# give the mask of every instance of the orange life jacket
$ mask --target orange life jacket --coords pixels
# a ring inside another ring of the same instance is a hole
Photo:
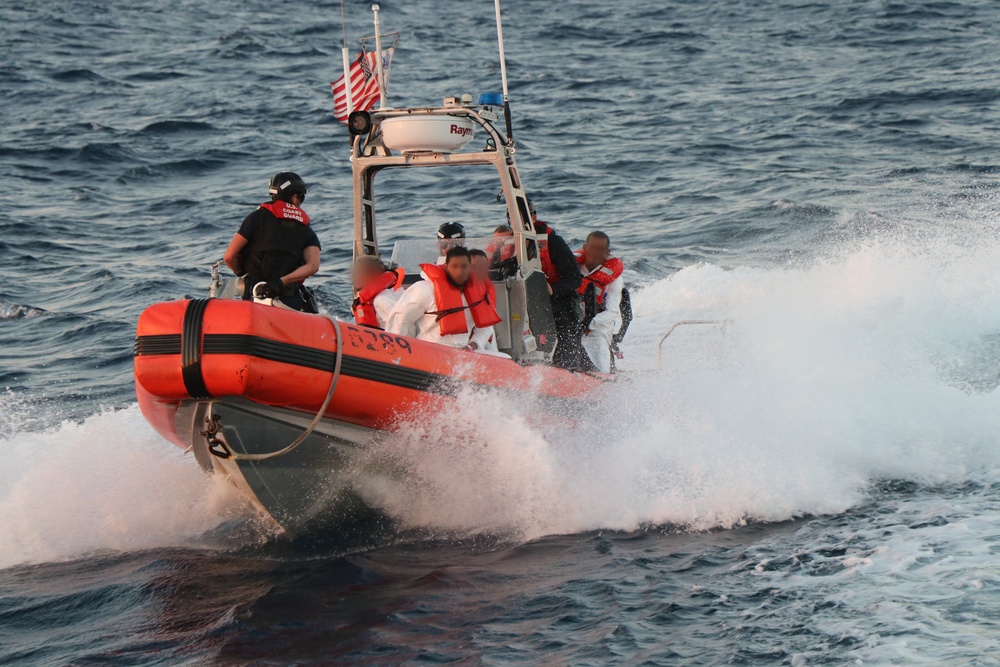
[[[440,332],[442,336],[468,332],[465,316],[466,307],[470,310],[476,328],[484,328],[498,324],[501,320],[494,306],[496,301],[495,290],[491,282],[484,282],[471,275],[461,291],[449,279],[444,265],[422,264],[421,268],[433,285],[437,310],[428,314],[435,314],[440,325]],[[468,305],[462,303],[463,294]]]
[[[549,242],[548,236],[556,231],[545,222],[539,221],[536,226],[536,230],[540,227],[544,227],[545,238],[537,241],[539,256],[543,272],[545,273],[548,283],[552,284],[560,281],[560,276],[558,271],[552,262],[548,246]]]
[[[294,205],[277,199],[276,201],[264,203],[258,207],[270,211],[277,219],[287,219],[294,220],[308,226],[310,221],[309,217],[304,210]]]
[[[609,257],[602,263],[601,267],[588,275],[582,275],[583,279],[578,291],[581,296],[585,294],[588,284],[593,283],[596,287],[595,291],[597,304],[602,305],[604,300],[607,286],[623,274],[623,263],[617,257]],[[585,266],[585,255],[583,249],[573,252],[580,266]]]
[[[383,290],[391,288],[398,289],[402,287],[405,274],[404,268],[399,268],[394,271],[387,271],[371,281],[366,287],[359,291],[352,305],[352,311],[358,325],[381,329],[374,304],[375,299]]]

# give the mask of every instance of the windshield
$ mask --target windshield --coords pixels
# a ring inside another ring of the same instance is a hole
[[[443,257],[450,244],[458,243],[470,249],[479,249],[485,251],[492,265],[496,265],[513,257],[515,253],[514,236],[498,236],[472,237],[450,241],[441,241],[439,246],[439,239],[400,240],[395,242],[390,260],[390,268],[402,268],[410,275],[420,274],[420,264],[428,263],[433,264]]]

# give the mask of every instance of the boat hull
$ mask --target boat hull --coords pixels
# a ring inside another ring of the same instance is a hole
[[[342,529],[365,519],[376,521],[384,518],[363,499],[378,485],[389,482],[383,478],[392,472],[369,468],[361,470],[359,460],[364,449],[375,442],[379,432],[372,429],[323,419],[296,448],[279,456],[254,460],[242,457],[273,453],[299,438],[306,430],[311,420],[309,415],[290,410],[263,406],[239,399],[181,402],[176,412],[179,429],[189,428],[190,448],[203,471],[224,475],[264,514],[292,535],[322,529]],[[225,444],[225,449],[211,446],[211,441],[202,434],[213,422],[220,426],[212,438]]]
[[[441,410],[456,399],[456,392],[468,388],[504,393],[535,413],[547,411],[564,418],[587,408],[605,378],[542,366],[524,367],[508,359],[472,353],[302,313],[239,301],[218,299],[166,302],[149,307],[140,318],[135,349],[136,392],[145,418],[162,436],[184,449],[191,448],[204,470],[225,474],[248,497],[285,529],[296,533],[312,525],[344,524],[365,511],[368,491],[387,480],[388,471],[360,471],[356,465],[361,448],[377,445],[378,435],[396,428],[413,414]],[[298,446],[280,452],[305,434]]]

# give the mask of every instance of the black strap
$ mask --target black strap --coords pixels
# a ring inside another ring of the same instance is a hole
[[[182,377],[186,390],[191,397],[197,399],[209,398],[209,393],[205,384],[201,367],[203,318],[209,299],[194,299],[189,302],[185,312],[182,328],[181,343],[181,355]]]
[[[484,301],[488,303],[488,295],[482,299],[467,306],[463,306],[437,311],[431,311],[424,313],[427,314],[436,316],[435,321],[438,322],[444,317],[453,314],[459,313],[467,309],[470,309],[484,302]]]

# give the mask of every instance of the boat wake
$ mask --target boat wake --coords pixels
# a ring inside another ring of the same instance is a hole
[[[608,387],[597,408],[580,420],[544,430],[530,421],[531,408],[491,395],[464,395],[457,410],[416,420],[391,443],[409,471],[407,480],[381,501],[403,524],[444,531],[512,533],[524,538],[602,528],[629,530],[651,524],[702,529],[846,511],[886,480],[904,480],[926,485],[995,480],[1000,472],[1000,391],[1000,284],[996,279],[1000,247],[945,245],[917,253],[901,244],[874,243],[855,247],[840,256],[799,267],[722,269],[710,265],[694,266],[636,292],[636,319],[626,347],[630,369],[655,367],[655,348],[661,334],[677,320],[731,318],[732,325],[679,328],[663,346],[663,372],[633,373],[627,381]]]
[[[627,376],[609,387],[586,414],[541,422],[530,403],[491,392],[463,392],[453,409],[414,418],[367,457],[362,465],[391,463],[399,473],[367,491],[369,501],[395,518],[403,529],[450,535],[492,534],[522,539],[601,528],[627,530],[651,524],[701,529],[848,511],[885,480],[903,480],[921,485],[994,481],[1000,474],[1000,392],[1000,280],[1000,245],[939,244],[918,252],[903,244],[871,243],[807,265],[724,270],[711,264],[691,267],[635,291],[636,318],[625,345]],[[135,407],[95,415],[81,424],[65,423],[43,432],[21,426],[16,416],[28,409],[7,394],[0,440],[0,566],[69,558],[89,552],[192,545],[218,525],[250,514],[227,484],[204,475],[194,461],[156,436]],[[730,326],[680,328],[663,347],[664,370],[653,372],[658,337],[676,320],[732,318]]]
[[[184,456],[178,447],[168,446],[151,430],[136,405],[124,410],[102,412],[81,423],[66,422],[46,431],[22,430],[20,417],[32,409],[9,394],[2,397],[4,419],[0,442],[0,568],[28,562],[45,562],[69,559],[96,552],[118,551],[122,552],[181,545],[195,545],[210,530],[231,519],[251,516],[241,496],[226,482],[204,475],[191,456]]]

